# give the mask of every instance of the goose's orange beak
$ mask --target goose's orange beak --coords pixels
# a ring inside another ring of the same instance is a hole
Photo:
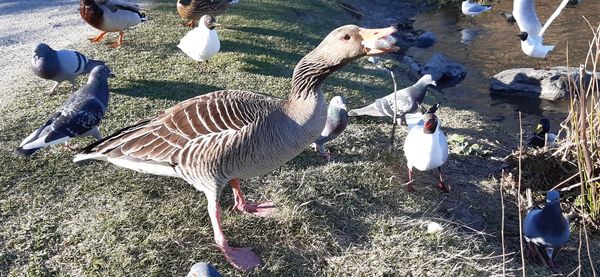
[[[379,29],[370,29],[360,28],[359,33],[363,39],[362,44],[364,47],[366,55],[373,55],[397,51],[401,49],[395,45],[396,39],[391,35],[397,31],[396,27],[390,26],[390,27]]]

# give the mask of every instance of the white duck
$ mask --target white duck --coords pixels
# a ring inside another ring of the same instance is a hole
[[[445,163],[448,157],[448,146],[446,137],[440,128],[440,124],[435,113],[440,104],[436,104],[429,109],[424,115],[422,120],[410,130],[405,140],[404,147],[405,156],[407,160],[407,166],[409,170],[409,180],[407,184],[407,189],[412,192],[414,190],[412,186],[413,179],[412,170],[413,167],[421,171],[426,171],[438,168],[440,181],[437,187],[444,192],[448,192],[448,188],[444,184],[441,170],[441,166]]]
[[[203,15],[198,26],[187,33],[181,40],[177,47],[179,48],[187,55],[191,58],[199,62],[203,62],[207,61],[215,55],[217,54],[220,49],[220,42],[215,28],[220,26],[211,15]]]

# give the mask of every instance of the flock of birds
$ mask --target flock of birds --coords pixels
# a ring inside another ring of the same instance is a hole
[[[441,168],[448,158],[448,143],[435,112],[441,107],[438,103],[425,110],[422,104],[429,86],[436,86],[436,81],[428,73],[412,85],[375,100],[371,105],[347,111],[343,96],[334,96],[327,107],[320,85],[331,74],[357,58],[396,51],[395,28],[367,29],[352,25],[345,25],[330,32],[317,47],[301,59],[294,70],[289,98],[285,99],[239,90],[222,90],[205,94],[183,101],[152,118],[142,120],[105,137],[101,135],[98,127],[108,107],[109,91],[108,79],[114,76],[105,62],[91,59],[74,50],[54,50],[42,42],[35,48],[31,67],[36,76],[56,82],[50,95],[62,81],[70,81],[74,90],[76,77],[89,73],[87,84],[75,91],[42,126],[24,139],[16,150],[18,154],[28,156],[47,146],[66,142],[74,137],[93,136],[97,141],[80,150],[73,161],[100,160],[140,172],[182,178],[206,195],[215,241],[229,263],[241,270],[246,271],[262,265],[261,259],[249,248],[230,247],[221,227],[219,199],[223,188],[228,184],[232,187],[235,202],[234,208],[249,215],[268,216],[276,209],[272,202],[250,203],[246,201],[240,187],[240,179],[266,174],[296,156],[312,143],[317,151],[329,161],[332,155],[325,150],[324,144],[338,137],[347,126],[349,116],[367,116],[396,118],[409,129],[403,146],[409,172],[408,190],[413,191],[413,168],[422,171],[439,169],[438,190],[449,192],[443,180]],[[190,27],[198,25],[183,37],[178,46],[188,57],[204,63],[219,52],[220,44],[215,28],[219,26],[214,18],[238,1],[216,0],[177,0],[177,10]],[[109,46],[118,47],[123,44],[124,31],[149,19],[138,7],[121,0],[80,0],[80,14],[83,20],[102,32],[90,41],[94,43],[101,41],[108,32],[119,32],[119,39]],[[569,223],[561,212],[558,192],[550,191],[544,208],[530,210],[524,222],[525,237],[536,251],[538,245],[545,249],[551,267],[553,250],[563,245],[569,237]],[[521,31],[521,44],[526,54],[543,59],[551,48],[542,45],[544,31],[559,12],[565,0],[546,24],[540,28],[532,0],[514,0],[514,14]],[[530,146],[544,147],[549,141],[549,120],[542,119],[530,141]],[[474,16],[490,8],[464,1],[461,8],[466,15]],[[217,272],[210,266],[199,264],[192,267],[192,272]]]

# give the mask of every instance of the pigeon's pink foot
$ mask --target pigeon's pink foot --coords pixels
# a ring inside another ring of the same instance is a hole
[[[448,188],[444,183],[445,182],[439,182],[437,186],[437,188],[441,191],[445,193],[449,193],[449,189]]]
[[[324,153],[323,152],[322,157],[328,161],[328,162],[332,160],[333,157],[332,154],[328,153]]]
[[[236,207],[239,211],[250,214],[260,217],[268,217],[277,209],[272,201],[267,201],[269,202],[257,203],[250,203],[238,204]]]
[[[245,272],[249,271],[257,267],[261,267],[262,263],[261,259],[249,248],[241,248],[225,247],[221,249],[224,254],[227,261],[233,266],[237,269],[241,270]]]

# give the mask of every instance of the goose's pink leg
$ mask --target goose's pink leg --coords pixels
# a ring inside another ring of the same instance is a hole
[[[215,242],[224,254],[227,261],[236,268],[245,272],[257,267],[263,266],[259,257],[249,248],[239,248],[229,247],[226,239],[222,231],[220,220],[220,204],[216,201],[215,197],[211,197],[207,196],[208,204],[208,212],[211,219],[212,228],[213,228]]]
[[[234,208],[239,210],[239,211],[261,217],[266,217],[272,214],[276,209],[274,205],[271,201],[260,203],[247,203],[244,197],[239,184],[239,179],[233,179],[228,183],[231,185],[234,195],[234,202],[235,200]]]

